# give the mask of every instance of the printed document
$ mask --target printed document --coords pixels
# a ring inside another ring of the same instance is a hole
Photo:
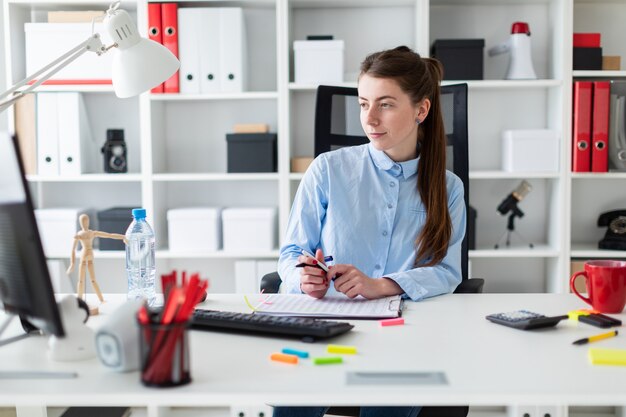
[[[321,299],[317,299],[304,294],[271,294],[255,307],[255,314],[261,314],[279,316],[332,318],[360,318],[365,319],[392,318],[401,316],[402,300],[400,295],[371,300],[360,297],[351,299],[341,294],[328,296]]]

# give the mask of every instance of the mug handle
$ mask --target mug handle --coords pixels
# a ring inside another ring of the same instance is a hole
[[[591,300],[587,297],[585,297],[578,292],[574,284],[577,277],[582,275],[585,279],[587,282],[588,278],[586,274],[586,271],[579,271],[571,276],[570,281],[570,287],[573,292],[577,296],[582,300],[587,303],[587,304],[592,305]],[[588,289],[588,284],[587,287]]]

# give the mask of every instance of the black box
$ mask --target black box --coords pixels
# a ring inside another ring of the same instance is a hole
[[[226,134],[227,146],[227,173],[244,173],[277,172],[277,135],[274,133],[242,133],[240,134]]]
[[[132,212],[133,207],[116,207],[97,212],[98,226],[98,230],[109,233],[114,233],[125,234],[126,231],[133,219]],[[118,239],[98,238],[99,242],[99,249],[104,251],[121,250],[125,250],[125,245],[123,241]]]
[[[481,80],[484,78],[483,71],[483,52],[485,43],[484,39],[442,39],[435,40],[431,48],[431,56],[442,62],[444,69],[444,80]]]
[[[602,47],[593,48],[573,47],[573,70],[602,70]]]

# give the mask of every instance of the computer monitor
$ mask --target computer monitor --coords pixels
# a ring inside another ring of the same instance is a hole
[[[56,302],[52,285],[34,214],[33,208],[16,140],[6,133],[0,131],[0,304],[9,317],[19,316],[26,331],[37,329],[49,334],[61,337],[65,335],[60,313]],[[6,326],[0,325],[0,334]]]

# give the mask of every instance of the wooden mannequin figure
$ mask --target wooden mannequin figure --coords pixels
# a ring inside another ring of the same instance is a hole
[[[88,269],[90,278],[93,287],[101,303],[103,303],[104,299],[97,283],[94,268],[93,261],[94,257],[93,252],[93,241],[96,237],[101,238],[119,239],[127,243],[125,236],[121,234],[90,230],[89,227],[90,220],[87,214],[83,214],[79,216],[79,222],[81,229],[74,237],[70,260],[70,264],[66,272],[69,275],[74,270],[75,256],[79,240],[81,244],[80,262],[78,271],[79,277],[77,287],[77,297],[85,299],[85,276]],[[90,307],[90,315],[98,315],[98,307]]]

